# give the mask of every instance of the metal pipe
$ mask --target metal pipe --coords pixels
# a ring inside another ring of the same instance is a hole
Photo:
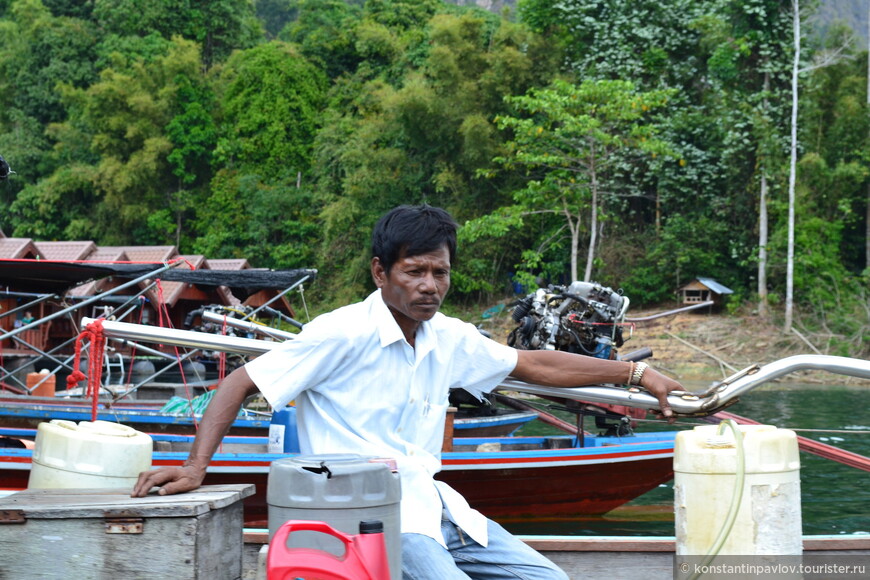
[[[821,370],[833,373],[870,379],[870,361],[826,355],[796,355],[758,367],[753,367],[715,385],[700,395],[688,392],[672,393],[667,400],[677,415],[703,416],[711,414],[746,392],[762,384],[790,373],[802,370]],[[171,345],[193,347],[244,354],[261,354],[280,346],[279,342],[233,337],[174,329],[169,329],[104,320],[103,327],[106,335],[115,338],[128,338]],[[613,386],[596,386],[565,388],[541,386],[509,378],[497,388],[503,391],[517,391],[535,395],[579,400],[593,403],[622,405],[650,410],[659,410],[658,400],[651,395],[635,388],[629,389]],[[83,319],[84,324],[93,319]]]
[[[61,344],[44,354],[52,361],[58,364],[51,372],[51,374],[55,374],[63,368],[70,370],[74,369],[68,364],[73,358],[72,354],[62,361],[48,354],[61,350],[69,344],[74,342],[76,339],[75,337],[66,340]],[[3,374],[0,377],[0,381],[4,381],[8,378],[12,378],[20,383],[20,381],[13,375],[20,370],[20,368],[14,369],[11,371],[6,371],[5,367],[0,366],[0,370]],[[83,351],[86,351],[87,346],[83,347]]]
[[[154,277],[178,264],[178,262],[165,265],[147,274],[109,290],[100,295],[95,296],[80,303],[49,315],[4,334],[0,335],[0,340],[12,337],[26,330],[37,327],[45,322],[58,318],[68,313],[79,309],[92,303],[100,301],[104,296],[113,294],[143,281]]]
[[[251,355],[259,355],[280,345],[281,343],[262,340],[227,336],[178,329],[162,328],[158,327],[113,321],[103,320],[102,324],[106,336],[112,338],[123,338],[145,342],[151,342],[160,344]],[[88,317],[82,319],[82,324],[86,326],[96,320]]]
[[[225,324],[234,328],[269,336],[283,340],[296,339],[296,334],[249,321],[230,317],[207,311],[201,314],[201,319],[218,324]]]
[[[796,355],[738,373],[731,379],[726,379],[700,394],[692,393],[670,394],[668,400],[674,412],[679,415],[703,416],[713,413],[741,395],[762,384],[776,379],[790,373],[803,370],[821,370],[833,373],[870,379],[870,361],[825,355]],[[535,385],[509,378],[505,381],[499,390],[515,390],[533,395],[575,399],[594,403],[622,405],[650,410],[659,410],[658,400],[648,393],[635,389],[602,386],[594,387],[558,388]]]
[[[170,364],[158,370],[146,378],[141,380],[118,396],[117,399],[119,400],[128,396],[137,391],[141,387],[151,382],[156,378],[170,370],[174,366]],[[176,359],[178,363],[182,363],[201,351],[194,349],[180,356]]]
[[[49,376],[55,376],[63,368],[67,369],[72,370],[72,366],[69,364],[74,360],[74,355],[71,355],[62,361],[55,361],[59,364],[50,371]],[[81,352],[83,354],[87,354],[89,349],[89,345],[83,345]],[[60,389],[60,386],[55,387]]]
[[[37,298],[44,297],[49,298],[57,296],[53,294],[37,293],[21,292],[11,291],[7,289],[5,290],[0,290],[0,295],[7,297],[14,297]]]
[[[35,299],[22,305],[2,313],[0,313],[0,319],[17,313],[22,311],[26,311],[31,309],[42,302],[52,299],[59,298],[54,294],[46,294],[32,295],[17,293],[6,292],[3,294],[11,296],[17,294],[20,296],[36,296]]]
[[[296,320],[273,308],[269,307],[265,307],[263,311],[273,315],[290,324],[301,330],[304,326],[304,324]]]
[[[117,320],[121,320],[130,313],[144,306],[143,300],[148,300],[144,296],[145,294],[157,285],[157,281],[155,280],[142,289],[137,293],[131,296],[116,308],[113,307],[112,314]],[[121,313],[117,312],[121,310],[129,306],[128,311]]]
[[[18,337],[14,337],[13,340],[35,352],[39,355],[48,359],[53,362],[72,370],[69,366],[61,362],[58,358],[54,357],[51,353],[60,348],[60,347],[50,350],[52,351],[47,352],[37,347]],[[68,340],[63,344],[68,344],[72,340]]]
[[[644,317],[634,318],[625,318],[625,321],[633,323],[648,321],[663,317],[675,315],[679,313],[690,311],[705,307],[714,305],[715,301],[709,300],[701,303],[655,314]]]
[[[294,289],[301,285],[310,278],[310,275],[306,275],[282,292],[278,293],[272,298],[262,305],[258,307],[246,316],[246,318],[253,316],[261,310],[267,307],[272,303],[278,300],[287,294]]]
[[[761,366],[757,372],[739,373],[733,378],[724,379],[718,388],[720,395],[726,393],[731,397],[738,397],[742,394],[762,384],[793,372],[804,370],[820,370],[838,374],[866,379],[870,379],[870,361],[845,357],[825,355],[795,355]]]
[[[167,353],[145,346],[134,341],[112,337],[112,340],[121,344],[121,346],[131,347],[137,351],[141,350],[142,352],[174,362],[178,358],[173,354]]]

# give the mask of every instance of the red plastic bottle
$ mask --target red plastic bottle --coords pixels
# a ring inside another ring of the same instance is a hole
[[[360,522],[360,533],[356,535],[345,534],[320,521],[298,520],[289,520],[280,526],[271,540],[267,555],[267,580],[294,580],[298,578],[316,578],[320,580],[391,580],[384,539],[382,522],[374,520]],[[315,548],[289,548],[287,544],[290,534],[299,531],[312,531],[330,535],[340,540],[344,545],[345,552],[341,557]]]

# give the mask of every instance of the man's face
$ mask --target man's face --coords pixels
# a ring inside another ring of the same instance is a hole
[[[419,323],[430,319],[437,313],[450,285],[450,262],[449,251],[446,245],[442,245],[438,250],[409,257],[402,254],[387,274],[377,257],[372,259],[372,272],[375,283],[381,289],[383,298],[404,332],[415,330]]]

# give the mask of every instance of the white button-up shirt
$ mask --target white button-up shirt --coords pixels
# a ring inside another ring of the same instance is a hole
[[[425,534],[444,544],[440,529],[443,502],[453,521],[479,543],[487,545],[486,519],[468,505],[462,496],[445,484],[432,478],[441,469],[440,458],[449,388],[460,387],[478,396],[495,388],[517,365],[517,351],[482,336],[474,326],[439,313],[419,326],[413,348],[408,342],[377,290],[361,303],[350,305],[320,316],[305,326],[298,337],[246,364],[247,372],[273,408],[281,408],[295,399],[301,454],[350,453],[396,459],[401,481],[401,532]]]

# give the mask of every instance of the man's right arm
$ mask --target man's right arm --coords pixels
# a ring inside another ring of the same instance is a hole
[[[247,397],[257,392],[256,386],[250,378],[244,367],[240,367],[227,376],[220,384],[201,421],[188,458],[181,467],[165,467],[141,473],[130,497],[145,497],[154,486],[160,487],[158,494],[165,495],[186,492],[197,488],[201,485],[206,473],[206,469],[219,445],[238,415],[239,410]]]

